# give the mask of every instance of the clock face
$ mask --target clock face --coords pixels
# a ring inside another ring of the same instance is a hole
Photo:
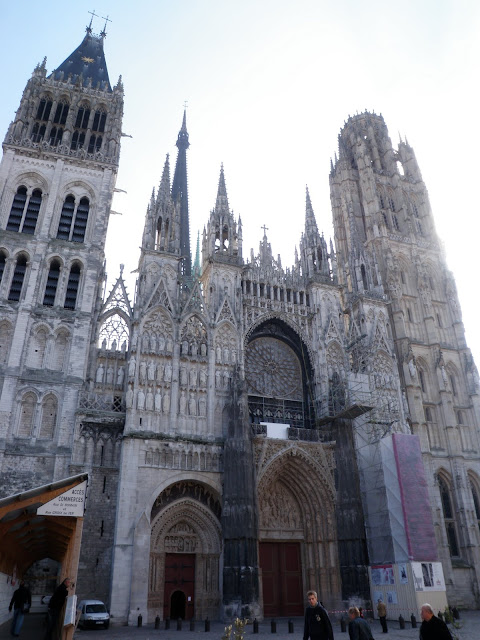
[[[94,59],[89,57],[84,56],[80,59],[83,61],[87,64],[93,63],[94,61]]]
[[[245,373],[249,394],[273,398],[296,400],[302,401],[302,372],[299,360],[293,350],[281,340],[268,337],[259,337],[249,343],[246,350]]]

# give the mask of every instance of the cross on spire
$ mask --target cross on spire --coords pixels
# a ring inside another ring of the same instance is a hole
[[[188,106],[188,102],[186,99],[184,102],[184,107],[185,111]]]
[[[100,17],[99,15],[95,13],[95,9],[92,11],[88,11],[88,13],[90,13],[92,17],[91,16],[90,22],[86,29],[87,33],[91,33],[92,32],[92,28],[93,18],[96,17]]]
[[[112,20],[110,20],[108,14],[107,16],[102,18],[105,20],[105,24],[103,29],[100,34],[102,37],[106,37],[106,34],[107,22],[112,22]]]
[[[264,231],[264,235],[266,236],[266,230],[270,229],[264,225],[261,227]]]

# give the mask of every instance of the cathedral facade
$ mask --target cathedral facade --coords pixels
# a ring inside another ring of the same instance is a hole
[[[454,279],[444,259],[424,184],[412,149],[406,141],[393,148],[382,116],[367,112],[349,118],[340,132],[338,156],[331,165],[330,182],[335,242],[328,245],[319,230],[307,190],[304,228],[293,267],[287,269],[273,254],[265,232],[257,251],[244,256],[241,222],[230,209],[222,166],[216,199],[192,262],[190,243],[187,162],[189,142],[185,113],[177,140],[178,153],[172,179],[168,155],[158,189],[152,195],[146,212],[134,301],[128,296],[122,274],[104,298],[104,247],[119,158],[123,104],[123,84],[110,85],[103,49],[104,33],[97,36],[89,28],[81,45],[49,76],[44,62],[35,68],[4,140],[0,177],[0,488],[4,496],[88,470],[89,489],[76,593],[108,600],[114,621],[135,623],[139,612],[146,618],[203,618],[303,615],[305,590],[314,588],[329,609],[338,611],[353,603],[368,607],[381,596],[394,617],[411,614],[428,591],[430,602],[474,608],[480,605],[480,463],[478,375],[466,342]]]

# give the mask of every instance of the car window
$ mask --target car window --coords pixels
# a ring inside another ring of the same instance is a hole
[[[89,604],[91,605],[86,605],[85,610],[86,613],[106,613],[106,608],[104,604]]]

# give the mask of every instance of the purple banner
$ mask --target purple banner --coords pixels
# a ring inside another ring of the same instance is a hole
[[[429,495],[418,435],[393,434],[393,444],[401,495],[402,504],[410,561],[438,561],[438,556]]]

